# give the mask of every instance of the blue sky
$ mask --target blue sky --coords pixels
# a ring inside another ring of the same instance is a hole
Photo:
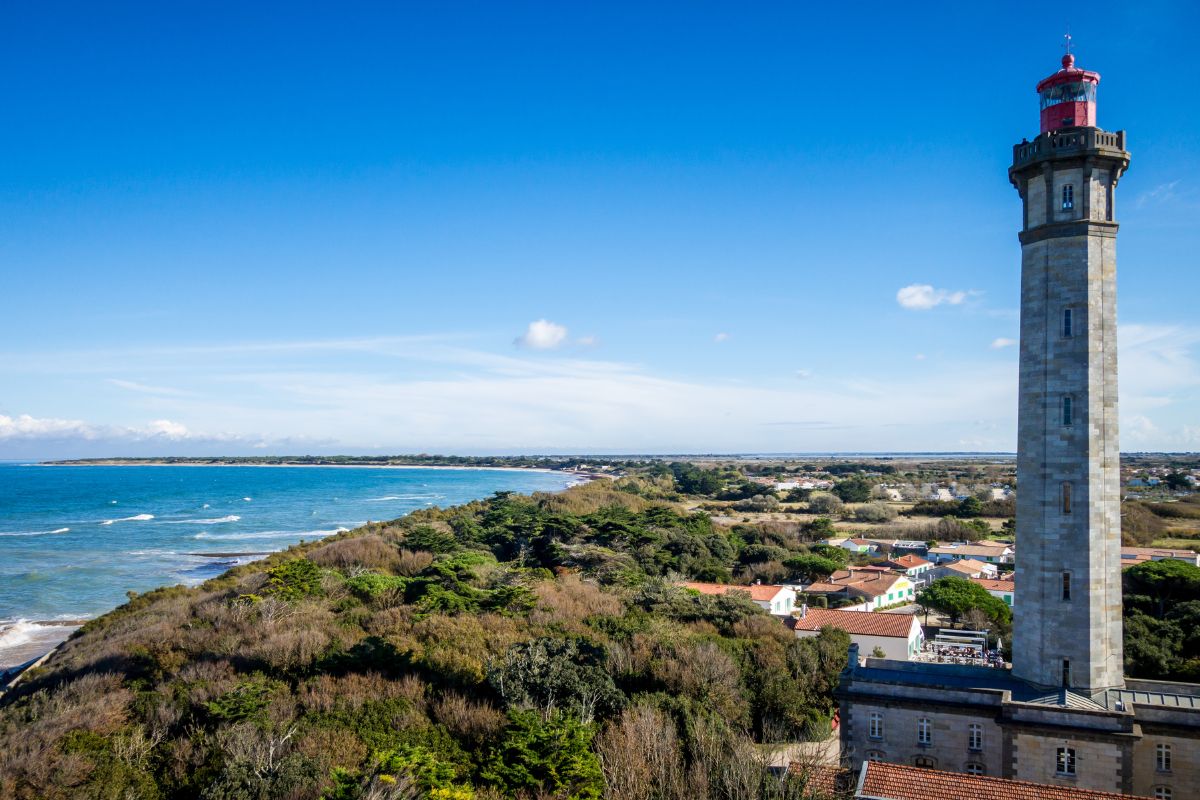
[[[1183,2],[1089,4],[1058,20],[1042,4],[856,4],[843,10],[804,3],[550,3],[28,4],[6,8],[0,31],[0,86],[6,109],[0,131],[0,457],[267,452],[713,452],[863,450],[1014,450],[1020,201],[1005,177],[1013,143],[1038,132],[1037,81],[1057,68],[1068,22],[1080,65],[1100,72],[1099,125],[1127,131],[1134,162],[1118,191],[1123,450],[1200,450],[1200,116],[1188,64],[1200,9]]]

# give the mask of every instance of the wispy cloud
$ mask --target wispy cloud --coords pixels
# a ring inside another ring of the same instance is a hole
[[[717,343],[722,343],[729,340],[730,334],[726,332],[718,332],[713,336],[713,341]]]
[[[929,310],[941,305],[959,305],[965,302],[970,292],[961,290],[950,290],[937,288],[927,284],[912,284],[898,290],[896,297],[897,301],[901,307],[911,310]]]
[[[993,349],[1002,349],[1014,346],[1019,343],[1015,339],[1003,337],[995,338],[989,346]]]
[[[116,378],[108,379],[107,383],[126,390],[139,393],[162,396],[185,396],[191,393],[176,388],[156,386]]]
[[[1176,188],[1181,181],[1178,179],[1173,181],[1162,183],[1150,189],[1144,191],[1138,194],[1135,200],[1135,206],[1141,208],[1157,204],[1169,202],[1175,199],[1176,195]]]

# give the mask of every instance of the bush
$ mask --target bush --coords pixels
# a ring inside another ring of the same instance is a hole
[[[836,514],[842,509],[843,501],[839,498],[831,494],[820,493],[813,496],[809,503],[809,512],[819,514]]]
[[[266,593],[276,596],[284,600],[295,600],[320,593],[322,574],[320,568],[314,563],[305,558],[298,558],[285,561],[267,572],[268,577]]]
[[[856,520],[861,522],[878,523],[890,521],[897,516],[896,510],[892,507],[884,503],[877,502],[858,506],[854,510],[854,516]]]
[[[545,720],[536,713],[514,711],[509,714],[510,726],[503,740],[494,748],[480,772],[482,778],[509,797],[530,795],[563,797],[572,800],[600,800],[604,783],[598,759],[591,746],[594,733],[591,727],[568,715],[556,714]]]

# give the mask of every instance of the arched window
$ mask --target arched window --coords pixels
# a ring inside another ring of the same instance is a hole
[[[1061,486],[1061,506],[1063,514],[1070,514],[1072,510],[1072,485],[1068,482],[1063,482]]]
[[[1173,792],[1171,788],[1167,786],[1156,786],[1153,790],[1155,800],[1173,800]]]
[[[964,767],[964,772],[971,775],[985,775],[986,773],[985,766],[979,762],[967,762]]]
[[[919,756],[914,759],[914,766],[923,768],[936,769],[936,760],[933,758],[925,756]]]
[[[865,753],[866,759],[867,761],[881,762],[886,761],[886,755],[884,752],[876,750],[870,750]]]

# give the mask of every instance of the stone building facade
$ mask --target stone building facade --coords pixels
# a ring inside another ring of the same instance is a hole
[[[854,647],[838,688],[843,762],[852,767],[871,760],[1172,800],[1200,797],[1200,685],[1130,680],[1123,675],[1116,321],[1116,187],[1129,162],[1124,132],[1107,132],[1095,126],[1096,73],[1076,69],[1069,55],[1060,70],[1037,85],[1042,104],[1042,133],[1015,146],[1009,177],[1023,199],[1017,529],[1016,581],[1012,670],[860,658]]]

